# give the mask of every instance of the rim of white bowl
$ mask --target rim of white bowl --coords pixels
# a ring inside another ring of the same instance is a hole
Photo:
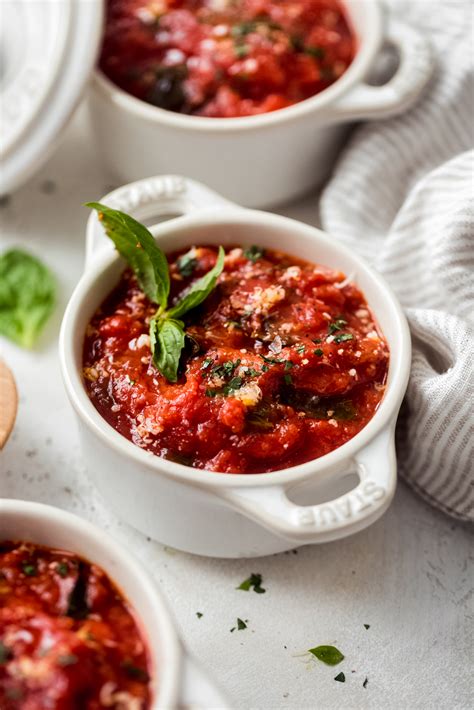
[[[258,129],[292,120],[325,108],[342,95],[346,93],[366,75],[382,42],[382,11],[379,0],[357,0],[365,5],[368,16],[367,21],[370,25],[370,34],[362,38],[357,36],[359,43],[354,59],[341,77],[330,86],[314,96],[287,107],[266,113],[243,117],[225,118],[212,118],[181,114],[154,106],[129,94],[115,84],[97,67],[93,74],[91,88],[110,100],[119,108],[134,114],[143,119],[160,124],[166,124],[173,127],[204,132],[239,132],[245,130]],[[350,24],[352,24],[351,0],[343,0]]]
[[[197,487],[214,488],[264,487],[271,485],[294,484],[348,461],[380,432],[391,424],[397,414],[406,390],[411,365],[411,341],[407,321],[397,298],[383,278],[362,259],[322,230],[284,216],[238,207],[223,207],[217,212],[212,207],[168,221],[154,228],[154,233],[163,236],[170,231],[182,231],[189,227],[232,222],[248,225],[260,224],[284,226],[296,236],[298,232],[314,239],[318,239],[351,261],[358,270],[366,273],[391,307],[400,345],[400,355],[399,359],[389,358],[389,382],[383,398],[375,414],[362,430],[346,443],[327,454],[299,465],[270,472],[251,474],[228,474],[190,467],[164,459],[137,446],[117,431],[100,415],[87,394],[81,374],[75,364],[75,351],[73,343],[77,313],[85,297],[106,269],[119,257],[113,252],[102,254],[96,265],[85,272],[74,290],[64,315],[59,342],[60,359],[64,382],[73,408],[90,429],[108,446],[112,447],[123,456],[129,458],[161,475],[177,478]],[[373,307],[373,312],[377,318],[377,309]]]
[[[140,581],[140,586],[146,595],[154,613],[153,620],[142,618],[137,610],[133,600],[124,593],[114,578],[108,571],[104,570],[130,604],[139,622],[140,629],[147,641],[148,648],[152,656],[152,661],[156,666],[160,654],[164,659],[158,667],[156,688],[152,706],[153,710],[172,707],[178,697],[179,683],[179,675],[182,653],[178,636],[165,601],[157,584],[128,549],[121,546],[113,537],[91,522],[75,514],[58,507],[42,503],[17,499],[0,498],[0,539],[21,539],[17,536],[3,537],[1,531],[9,517],[14,520],[16,515],[43,523],[46,528],[54,525],[69,530],[86,543],[89,539],[93,545],[99,546],[104,553],[104,557],[110,556],[118,566]],[[151,623],[156,624],[160,646],[159,650],[147,630]],[[85,558],[104,569],[104,563],[92,558]],[[35,543],[34,539],[24,538],[29,542]],[[85,556],[72,549],[68,551]],[[62,548],[59,541],[58,548]]]

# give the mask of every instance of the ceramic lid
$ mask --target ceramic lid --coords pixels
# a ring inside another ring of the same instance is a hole
[[[1,0],[0,49],[0,195],[15,189],[37,170],[49,154],[77,104],[95,64],[102,32],[103,16],[103,0]]]

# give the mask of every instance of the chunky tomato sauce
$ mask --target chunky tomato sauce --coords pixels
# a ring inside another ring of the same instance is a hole
[[[262,113],[280,109],[315,95],[329,86],[343,74],[355,55],[356,43],[339,0],[108,0],[105,36],[100,61],[101,70],[117,85],[134,96],[162,108],[183,113],[211,117],[235,117]]]
[[[131,608],[101,569],[68,552],[19,542],[0,542],[0,710],[99,710],[104,707],[119,710],[145,710],[151,707],[147,650],[139,632]]]
[[[84,346],[84,376],[89,395],[99,412],[113,427],[137,445],[165,458],[195,467],[229,473],[251,473],[272,471],[301,463],[323,455],[347,442],[367,424],[376,410],[384,393],[389,357],[388,348],[359,289],[341,273],[276,252],[255,247],[245,250],[236,247],[226,253],[225,266],[216,288],[204,303],[185,317],[188,336],[178,383],[170,384],[152,364],[148,323],[155,309],[140,290],[132,273],[126,270],[119,284],[91,319]],[[197,278],[205,274],[216,262],[216,248],[200,247],[169,257],[173,301]]]

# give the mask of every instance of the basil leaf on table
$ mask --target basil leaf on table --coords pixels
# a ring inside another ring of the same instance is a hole
[[[201,304],[215,287],[218,278],[223,270],[225,253],[221,245],[219,248],[218,257],[215,266],[206,274],[192,284],[184,297],[173,307],[168,312],[169,317],[178,318],[185,314],[185,313]]]
[[[49,269],[41,263],[38,259],[24,251],[17,249],[12,249],[0,255],[0,333],[21,346],[27,348],[32,348],[40,333],[54,308],[56,300],[56,281]]]
[[[150,338],[154,364],[163,375],[172,383],[176,382],[181,352],[184,346],[185,337],[184,324],[180,321],[169,318],[153,318],[150,323]]]
[[[119,253],[129,264],[137,277],[139,285],[150,300],[165,309],[170,289],[170,283],[168,263],[166,257],[155,241],[152,235],[146,227],[128,215],[120,211],[109,208],[101,203],[90,202],[85,205],[96,210],[103,225],[107,235],[114,243]]]
[[[343,660],[344,660],[344,656],[336,647],[327,645],[323,645],[310,649],[307,651],[313,655],[321,661],[328,665],[334,666],[338,664]]]

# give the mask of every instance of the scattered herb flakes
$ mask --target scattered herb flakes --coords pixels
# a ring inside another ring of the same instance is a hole
[[[364,627],[367,631],[370,627],[370,626],[369,624],[365,624],[364,622]]]
[[[199,612],[196,612],[196,615],[198,619],[201,619],[203,617],[203,613]]]
[[[63,578],[67,577],[67,576],[69,572],[69,567],[67,563],[63,562],[62,562],[57,565],[56,570],[61,577]]]
[[[290,360],[286,360],[288,361],[285,361],[285,365],[284,370],[287,371],[293,368],[294,367],[294,363]]]
[[[198,260],[192,256],[192,251],[183,255],[178,259],[177,263],[177,267],[180,274],[183,278],[189,278],[194,272],[198,264]]]
[[[342,333],[342,334],[335,336],[334,340],[337,344],[348,341],[353,340],[354,338],[353,334],[349,333]]]
[[[322,339],[318,338],[316,338],[312,340],[313,343],[318,344],[322,343]]]
[[[232,627],[230,630],[230,633],[233,633],[236,629],[236,627]]]
[[[31,577],[33,577],[37,575],[37,569],[36,565],[30,562],[22,562],[22,570],[25,575]]]
[[[3,665],[7,663],[13,656],[11,649],[6,646],[1,640],[0,642],[0,665]]]
[[[243,581],[237,588],[237,589],[245,591],[250,591],[250,589],[259,594],[265,593],[267,591],[261,586],[262,582],[262,575],[257,573],[252,573],[249,578]]]
[[[201,366],[201,370],[204,370],[210,367],[210,365],[212,365],[214,361],[212,358],[206,358],[203,362]]]
[[[242,45],[235,45],[234,50],[236,55],[239,59],[243,58],[248,55],[248,54],[250,50],[248,46],[244,44],[240,44]]]
[[[260,259],[264,256],[264,250],[260,247],[254,245],[244,251],[244,256],[253,263]]]
[[[337,318],[336,320],[328,324],[328,330],[329,334],[333,334],[341,330],[347,325],[347,321],[343,318]]]
[[[344,658],[344,656],[335,646],[322,645],[308,650],[308,652],[315,656],[319,660],[325,663],[325,664],[333,666],[339,664]]]
[[[304,53],[307,54],[312,57],[318,59],[323,59],[325,55],[325,52],[323,48],[318,46],[305,46],[303,49]]]
[[[58,658],[58,664],[63,667],[76,664],[79,660],[77,656],[73,654],[63,654],[65,655],[60,655]]]
[[[368,678],[366,677],[362,685],[364,689],[365,687],[366,689],[368,682]]]
[[[266,362],[270,364],[282,364],[286,362],[285,360],[281,359],[268,357],[261,354],[258,356],[260,357]]]
[[[294,382],[293,381],[291,375],[287,373],[287,374],[284,375],[284,380],[285,384],[290,385]]]
[[[345,674],[342,672],[341,672],[333,679],[336,681],[343,683],[345,682]]]
[[[301,355],[305,353],[305,345],[303,344],[301,344],[296,347],[296,352]]]
[[[246,622],[239,618],[237,618],[237,629],[239,630],[243,630],[247,628],[247,624]]]
[[[150,677],[146,670],[135,665],[128,661],[123,662],[123,667],[129,677],[139,682],[143,683],[147,683],[150,679]]]
[[[324,354],[322,349],[319,348],[314,350],[314,354],[319,357],[320,357]]]

